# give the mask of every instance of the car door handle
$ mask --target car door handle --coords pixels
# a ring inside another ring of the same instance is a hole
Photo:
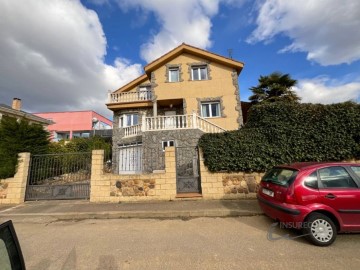
[[[336,197],[334,194],[330,193],[326,195],[325,194],[325,198],[331,199],[335,199]]]

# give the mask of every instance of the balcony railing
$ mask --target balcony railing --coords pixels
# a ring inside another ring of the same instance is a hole
[[[126,103],[130,102],[147,101],[152,100],[152,91],[150,90],[147,90],[143,91],[132,92],[114,93],[109,93],[108,96],[108,103]]]
[[[193,129],[199,129],[206,133],[218,133],[226,131],[222,128],[201,117],[194,113],[195,114],[189,115],[178,115],[170,116],[142,117],[142,124],[124,128],[125,132],[124,137],[129,137],[139,135],[143,132],[150,131],[170,130]]]

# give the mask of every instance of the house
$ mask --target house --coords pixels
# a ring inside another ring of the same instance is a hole
[[[242,62],[215,54],[183,43],[174,49],[145,66],[143,75],[113,92],[109,92],[107,107],[113,111],[113,151],[119,157],[117,173],[133,173],[163,169],[162,158],[161,154],[166,146],[185,147],[196,146],[202,134],[212,132],[221,132],[238,129],[243,123],[243,119],[239,92],[238,77],[244,66]]]
[[[53,121],[53,123],[47,127],[48,131],[51,133],[51,137],[53,141],[65,140],[80,137],[89,137],[94,135],[98,135],[106,137],[111,136],[112,126],[112,121],[94,111],[89,110],[87,111],[74,111],[54,112],[50,112],[34,113],[34,115]]]
[[[12,102],[12,106],[9,106],[5,104],[0,104],[0,120],[4,115],[20,119],[25,119],[32,123],[41,124],[39,125],[46,126],[52,124],[52,121],[45,118],[40,117],[34,114],[26,112],[22,110],[21,109],[22,105],[22,101],[18,98],[14,98]]]

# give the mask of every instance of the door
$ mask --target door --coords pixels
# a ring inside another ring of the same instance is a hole
[[[321,169],[318,171],[320,180],[319,187],[320,196],[323,203],[333,208],[340,216],[343,222],[344,226],[351,230],[351,229],[358,230],[360,227],[360,190],[354,180],[345,167],[341,166],[332,166]]]
[[[176,126],[176,111],[165,111],[165,128],[175,128]]]
[[[200,193],[201,191],[199,170],[198,147],[176,147],[176,167],[177,193]]]
[[[130,174],[141,173],[142,169],[142,164],[143,150],[141,145],[132,145],[130,146],[125,146],[120,148],[119,153],[119,174]]]

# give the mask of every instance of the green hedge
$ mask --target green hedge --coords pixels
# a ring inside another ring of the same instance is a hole
[[[249,112],[248,121],[244,127],[239,130],[220,134],[204,134],[199,141],[199,145],[202,149],[206,166],[211,172],[226,171],[234,172],[243,171],[264,171],[277,164],[284,164],[293,162],[312,161],[338,161],[355,158],[360,159],[360,104],[349,102],[329,105],[313,104],[300,104],[278,103],[253,106]]]

